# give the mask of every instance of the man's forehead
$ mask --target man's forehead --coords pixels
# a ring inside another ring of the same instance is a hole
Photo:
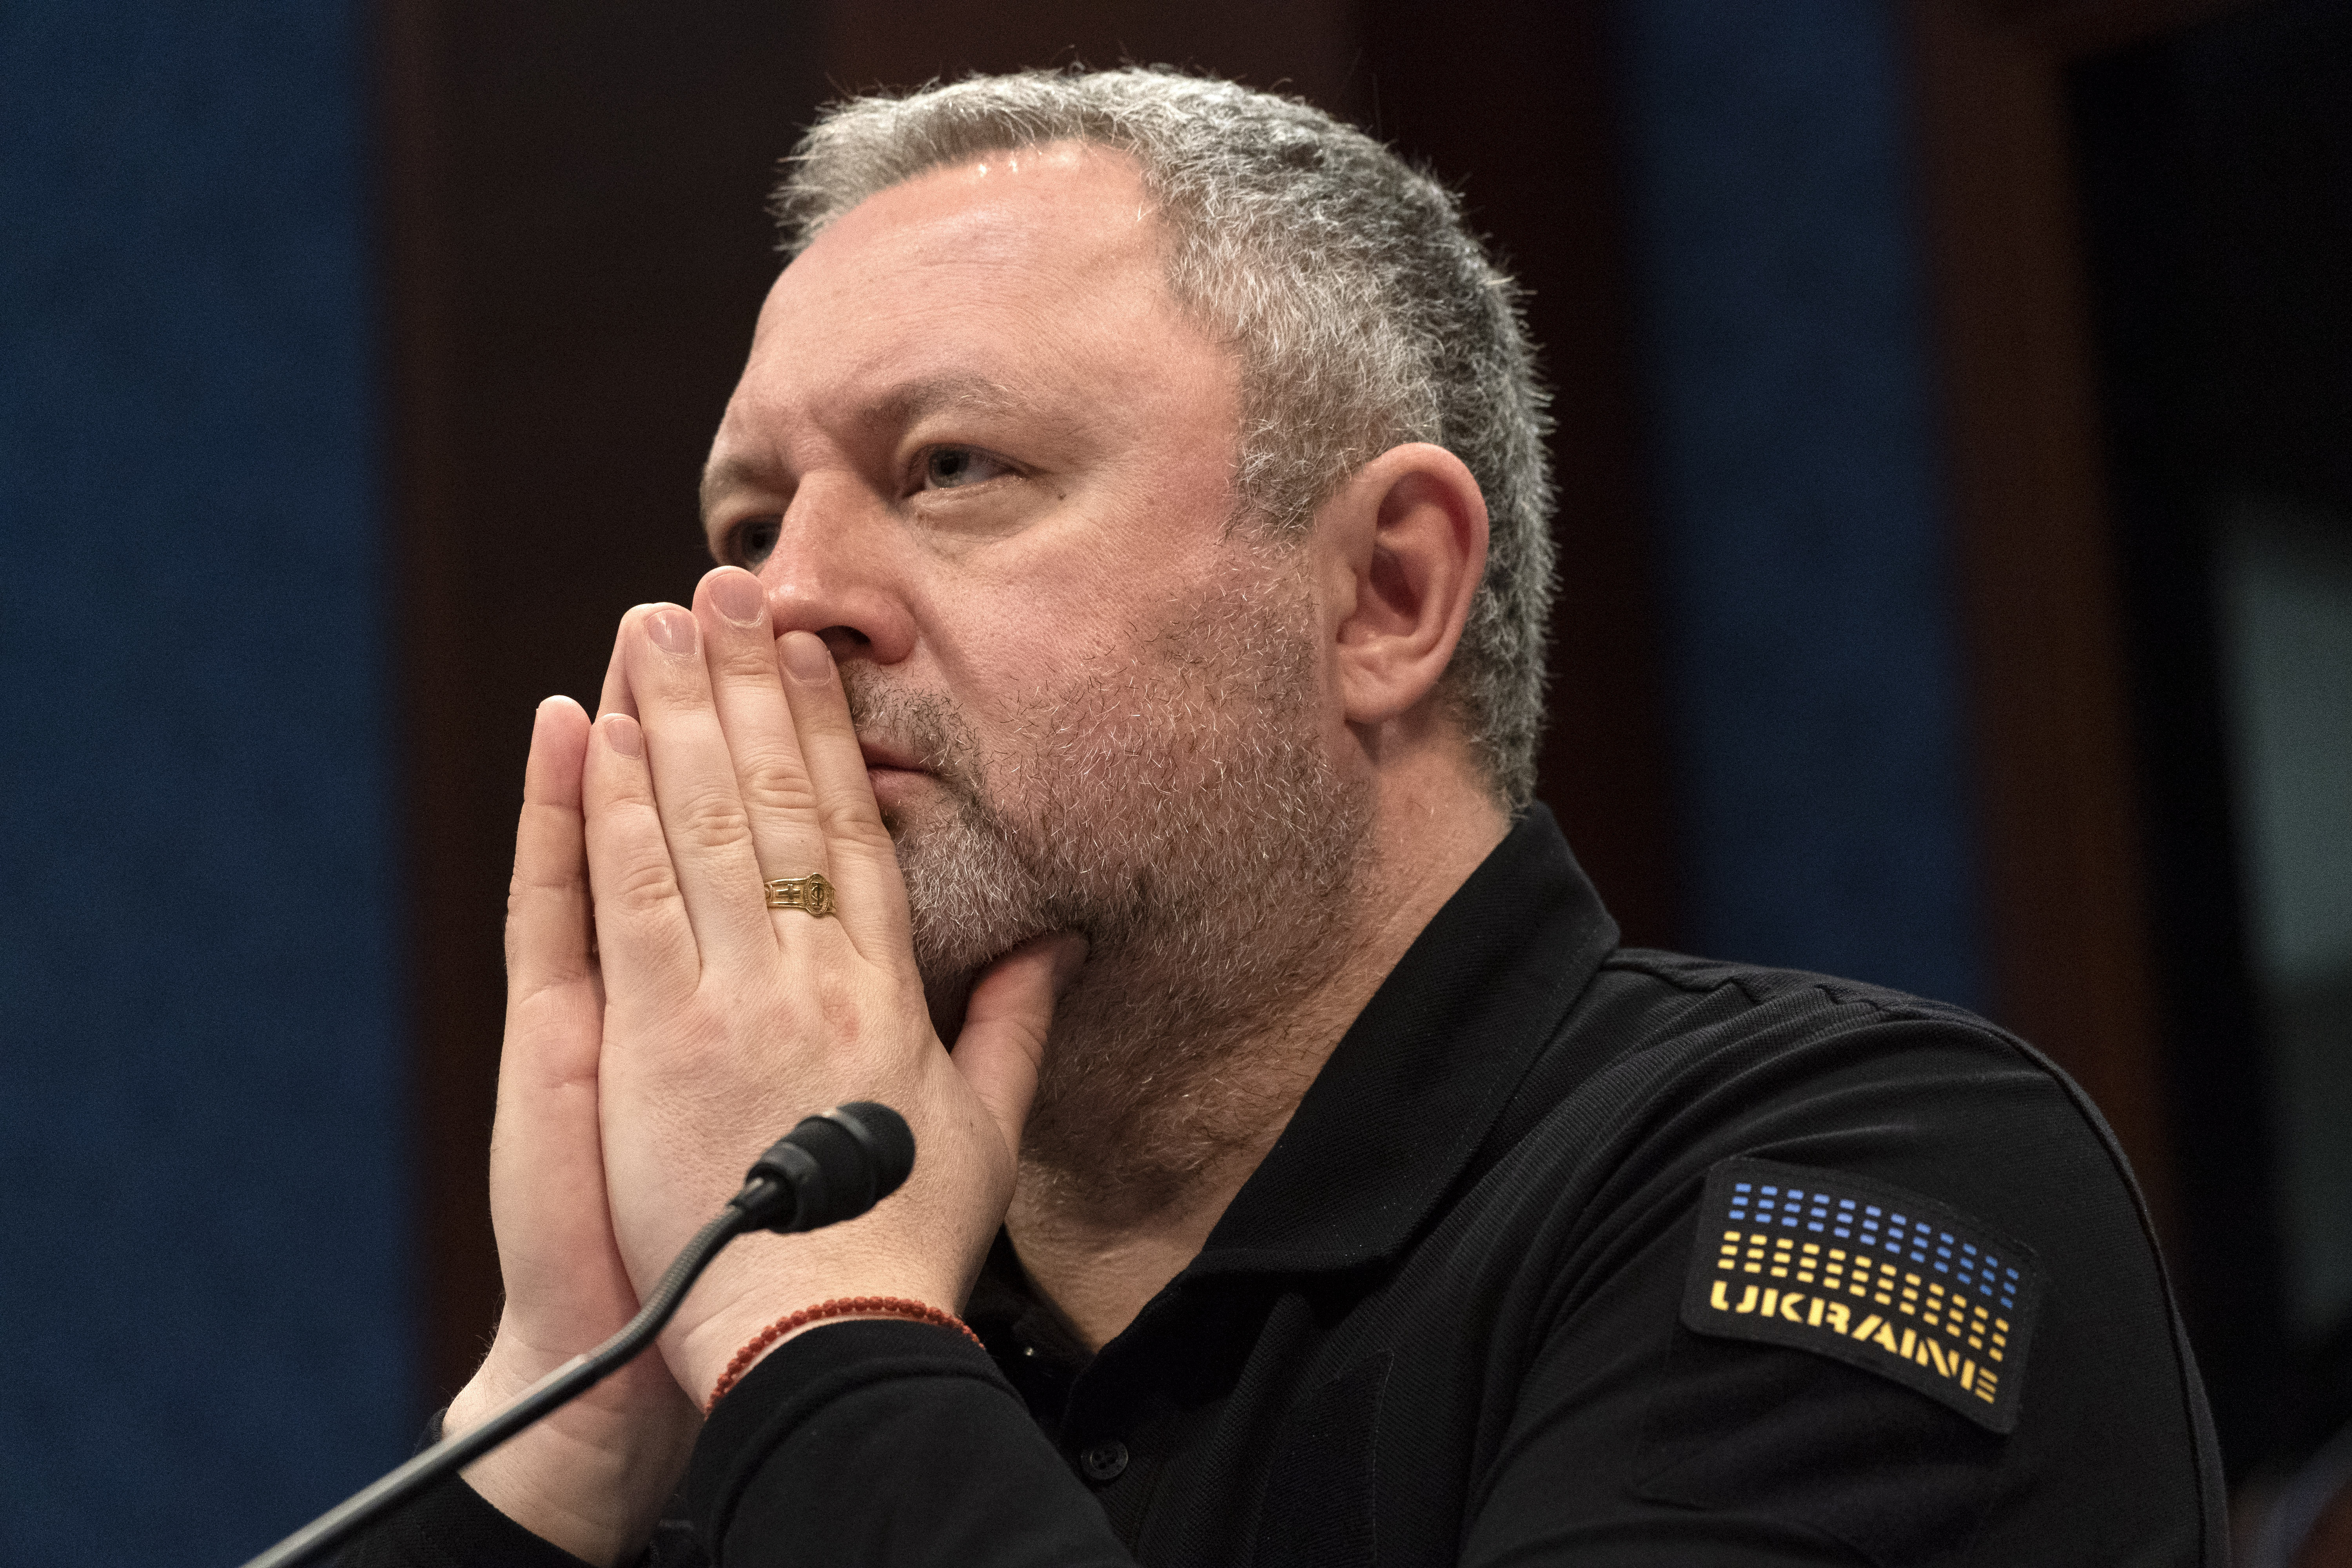
[[[968,310],[994,302],[1079,297],[1106,289],[1158,294],[1161,232],[1136,166],[1120,153],[1062,146],[980,156],[926,173],[872,195],[824,230],[779,278],[761,313],[759,333],[802,332],[841,312],[919,312],[928,307]]]
[[[1185,381],[1178,364],[1205,351],[1222,365],[1229,352],[1209,342],[1168,291],[1159,217],[1132,158],[1097,147],[1062,143],[1017,152],[977,154],[874,194],[825,229],[779,279],[761,314],[749,365],[722,426],[704,486],[709,496],[773,459],[768,440],[810,420],[840,427],[859,422],[903,427],[935,411],[1068,419],[1073,403],[1094,406],[1132,392],[1138,363],[1154,363],[1170,390]]]

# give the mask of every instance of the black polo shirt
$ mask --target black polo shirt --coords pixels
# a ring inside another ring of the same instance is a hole
[[[1536,807],[1447,904],[1367,1005],[1196,1259],[1097,1356],[1085,1357],[1032,1297],[1002,1239],[968,1312],[988,1352],[947,1331],[898,1321],[830,1324],[779,1347],[719,1405],[698,1442],[686,1491],[695,1536],[724,1563],[1198,1564],[2223,1563],[2220,1473],[2196,1374],[2125,1162],[2094,1109],[2043,1058],[1966,1012],[1864,985],[1616,946],[1616,932],[1547,813]],[[454,1487],[418,1504],[352,1561],[446,1563],[571,1562]]]

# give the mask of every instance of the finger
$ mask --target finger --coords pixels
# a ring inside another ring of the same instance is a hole
[[[601,968],[608,990],[646,1008],[682,1005],[698,984],[702,961],[665,837],[647,762],[645,731],[638,719],[625,713],[608,713],[597,721],[587,746],[583,784],[586,847]]]
[[[590,721],[578,704],[567,697],[550,697],[537,710],[530,750],[509,896],[507,942],[509,1011],[548,991],[592,984],[591,936],[581,789]]]
[[[763,879],[801,877],[830,870],[814,789],[806,769],[785,695],[763,587],[756,577],[739,567],[722,567],[705,576],[696,594],[695,611],[702,633],[717,714],[735,770],[739,796],[749,819],[752,842]],[[778,919],[797,920],[803,916],[784,914]]]
[[[637,715],[634,697],[629,689],[624,656],[624,650],[636,626],[656,605],[648,604],[634,606],[625,614],[616,635],[600,699],[599,714],[620,712]]]
[[[677,881],[703,962],[730,968],[772,963],[776,949],[773,924],[761,899],[761,874],[726,734],[719,722],[696,616],[673,605],[650,610],[623,642],[626,676],[644,731],[655,799]]]
[[[1087,942],[1076,933],[1057,933],[1031,940],[991,965],[976,983],[967,1006],[964,1025],[951,1054],[955,1066],[997,1123],[1009,1149],[1017,1152],[1034,1099],[1055,1005],[1083,965]]]
[[[793,630],[777,641],[787,698],[801,752],[814,786],[831,877],[839,889],[837,915],[857,949],[871,962],[905,963],[910,942],[905,890],[889,834],[880,816],[838,672],[823,639],[809,632]]]
[[[509,996],[492,1149],[493,1208],[509,1302],[566,1299],[584,1320],[574,1335],[562,1321],[513,1325],[520,1332],[551,1334],[564,1354],[609,1331],[606,1325],[635,1311],[635,1298],[610,1233],[604,1188],[596,1089],[604,996],[591,947],[592,929],[581,784],[591,725],[577,702],[557,696],[539,708],[526,773],[507,925]]]
[[[604,999],[593,956],[583,814],[583,773],[592,730],[586,713],[568,698],[551,698],[538,710],[527,769],[508,921],[509,1005],[490,1159],[490,1201],[505,1298],[492,1352],[448,1412],[449,1430],[463,1431],[554,1366],[608,1337],[638,1310],[639,1300],[612,1232],[599,1123],[598,1079]],[[640,1365],[625,1370],[529,1436],[467,1468],[468,1484],[522,1520],[541,1496],[530,1479],[553,1452],[569,1469],[622,1446],[602,1436],[615,1431],[655,1453],[680,1453],[691,1439],[693,1410]]]

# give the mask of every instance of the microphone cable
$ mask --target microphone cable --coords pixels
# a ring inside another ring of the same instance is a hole
[[[291,1568],[341,1543],[362,1527],[493,1449],[619,1369],[647,1347],[675,1313],[694,1282],[725,1247],[746,1230],[767,1229],[788,1234],[819,1228],[865,1213],[903,1184],[913,1164],[915,1141],[899,1114],[876,1102],[856,1100],[804,1120],[751,1165],[743,1188],[683,1247],[629,1322],[600,1345],[559,1365],[488,1420],[436,1444],[243,1564],[241,1568]]]

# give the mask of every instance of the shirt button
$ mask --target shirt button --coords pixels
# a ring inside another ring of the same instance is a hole
[[[1081,1470],[1089,1480],[1098,1483],[1106,1483],[1117,1479],[1128,1466],[1130,1456],[1122,1442],[1108,1440],[1089,1447],[1078,1455]]]

